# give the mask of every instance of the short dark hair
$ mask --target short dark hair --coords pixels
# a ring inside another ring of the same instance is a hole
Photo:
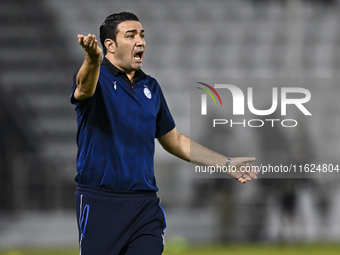
[[[107,50],[104,43],[107,38],[112,39],[116,44],[117,46],[116,37],[117,33],[118,35],[118,30],[117,28],[119,24],[125,21],[133,20],[135,21],[139,21],[138,17],[134,14],[130,12],[120,12],[118,13],[114,13],[108,16],[105,20],[100,27],[100,40],[103,48],[104,56],[106,55],[107,51]]]

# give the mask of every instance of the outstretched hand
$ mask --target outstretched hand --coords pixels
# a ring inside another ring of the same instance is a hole
[[[257,179],[257,174],[258,174],[255,168],[250,164],[247,162],[251,162],[255,160],[255,158],[249,157],[239,157],[235,158],[231,158],[231,162],[229,167],[229,171],[226,173],[237,180],[242,183],[246,183],[246,182],[251,180],[252,179]]]
[[[78,36],[78,42],[87,53],[92,56],[101,56],[102,51],[100,47],[98,46],[98,42],[95,36],[96,35],[87,34],[89,35],[85,36],[80,34]]]

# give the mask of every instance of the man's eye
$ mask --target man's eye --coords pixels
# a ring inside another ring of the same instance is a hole
[[[134,35],[129,35],[126,37],[130,38],[134,38]]]
[[[139,36],[141,36],[141,38],[145,38],[145,35],[143,34]]]

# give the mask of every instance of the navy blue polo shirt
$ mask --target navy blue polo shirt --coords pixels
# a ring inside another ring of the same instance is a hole
[[[121,71],[104,58],[101,65],[99,79],[94,96],[81,101],[76,100],[73,95],[76,88],[76,74],[74,75],[72,88],[71,103],[75,105],[78,126],[77,137],[78,152],[77,157],[77,173],[75,180],[80,184],[120,191],[158,191],[154,174],[154,162],[155,138],[163,136],[174,128],[175,124],[171,115],[159,84],[154,78],[146,74],[141,70],[136,71],[132,84],[125,73]]]

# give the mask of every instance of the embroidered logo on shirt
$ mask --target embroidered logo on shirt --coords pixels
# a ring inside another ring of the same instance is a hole
[[[144,91],[144,95],[149,99],[153,98],[152,97],[151,91],[146,87],[145,87],[143,91]]]
[[[114,89],[116,90],[117,87],[116,84],[117,81],[114,81]]]

